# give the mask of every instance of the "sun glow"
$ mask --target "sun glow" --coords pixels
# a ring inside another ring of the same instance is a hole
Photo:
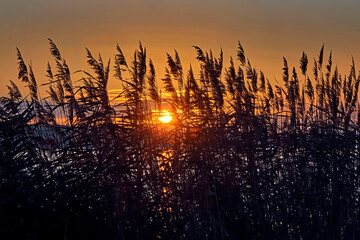
[[[165,111],[161,113],[160,114],[160,115],[158,119],[160,122],[164,123],[168,123],[172,121],[172,117],[170,113],[169,112],[165,112]]]

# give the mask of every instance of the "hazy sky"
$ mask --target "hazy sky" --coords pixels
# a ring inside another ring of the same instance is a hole
[[[149,57],[153,59],[159,79],[163,77],[167,52],[172,53],[174,49],[178,50],[184,66],[187,70],[189,64],[196,65],[195,52],[191,45],[197,45],[205,50],[212,49],[218,55],[220,47],[224,50],[225,64],[229,62],[229,56],[236,57],[237,41],[240,40],[253,66],[263,70],[266,76],[271,80],[281,78],[282,59],[284,55],[288,60],[290,65],[298,67],[299,59],[303,50],[312,58],[317,57],[322,44],[325,43],[326,58],[331,48],[333,51],[334,61],[344,73],[348,71],[352,55],[356,63],[360,63],[360,1],[355,0],[208,0],[61,0],[0,0],[0,97],[7,93],[6,85],[10,78],[18,83],[17,72],[16,47],[20,48],[24,58],[29,64],[31,60],[38,82],[45,83],[45,66],[51,58],[48,47],[47,37],[53,38],[73,72],[80,69],[88,69],[85,63],[85,46],[95,54],[100,52],[104,58],[114,57],[116,43],[119,43],[130,62],[134,50],[140,40],[147,49]],[[110,88],[117,88],[121,84],[111,81]],[[75,81],[80,76],[76,74],[72,77]]]

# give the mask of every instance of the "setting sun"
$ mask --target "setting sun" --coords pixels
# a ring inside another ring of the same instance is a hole
[[[160,118],[159,116],[158,120],[163,123],[168,123],[172,121],[172,117],[170,113],[168,112],[162,112],[161,114],[160,112]]]

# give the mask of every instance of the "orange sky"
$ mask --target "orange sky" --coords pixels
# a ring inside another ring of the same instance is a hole
[[[94,54],[100,51],[104,58],[114,57],[116,43],[119,43],[130,62],[134,50],[140,40],[147,49],[149,57],[153,59],[157,72],[158,81],[163,77],[166,59],[166,52],[173,54],[174,48],[178,51],[186,71],[190,63],[196,65],[195,52],[191,46],[196,45],[206,50],[211,48],[218,55],[220,47],[224,50],[225,64],[229,63],[229,55],[236,57],[237,40],[241,41],[247,56],[255,67],[262,70],[271,81],[276,78],[280,81],[283,55],[288,59],[289,65],[298,67],[298,61],[304,49],[311,59],[317,56],[322,44],[325,43],[326,58],[331,48],[333,51],[334,61],[343,73],[347,73],[353,55],[356,63],[360,63],[360,13],[360,2],[353,0],[199,0],[105,0],[101,1],[89,0],[0,0],[0,96],[7,94],[6,86],[10,78],[18,84],[17,73],[16,46],[20,48],[26,62],[32,62],[35,74],[40,84],[45,82],[45,69],[47,62],[51,59],[48,46],[47,37],[53,38],[73,72],[80,69],[87,70],[84,47],[88,47]],[[121,85],[117,82],[111,81],[110,88],[114,89]],[[74,75],[72,79],[77,80],[80,75]]]

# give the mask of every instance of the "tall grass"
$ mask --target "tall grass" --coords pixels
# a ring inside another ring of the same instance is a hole
[[[196,59],[200,65],[200,73],[184,69],[178,52],[173,56],[167,53],[165,76],[161,78],[162,84],[158,83],[154,65],[141,43],[129,63],[118,45],[113,60],[104,61],[100,54],[97,58],[86,48],[87,62],[91,70],[72,72],[54,42],[48,39],[53,62],[48,64],[46,75],[48,82],[41,86],[47,89],[48,96],[41,98],[39,88],[31,66],[26,64],[19,50],[17,51],[19,72],[18,78],[27,85],[28,91],[22,94],[13,80],[8,86],[9,96],[0,98],[0,179],[1,239],[356,239],[360,238],[359,213],[359,138],[360,114],[358,100],[360,75],[356,73],[354,60],[347,75],[341,75],[333,65],[332,52],[324,68],[324,45],[311,68],[307,55],[303,52],[298,66],[290,67],[284,57],[282,83],[273,85],[261,70],[253,68],[240,42],[238,44],[237,59],[230,58],[229,67],[224,68],[223,52],[218,57],[194,45]],[[123,86],[116,98],[109,97],[108,82],[113,80],[120,81]],[[168,124],[160,123],[155,115],[165,109],[171,113],[174,119]]]

